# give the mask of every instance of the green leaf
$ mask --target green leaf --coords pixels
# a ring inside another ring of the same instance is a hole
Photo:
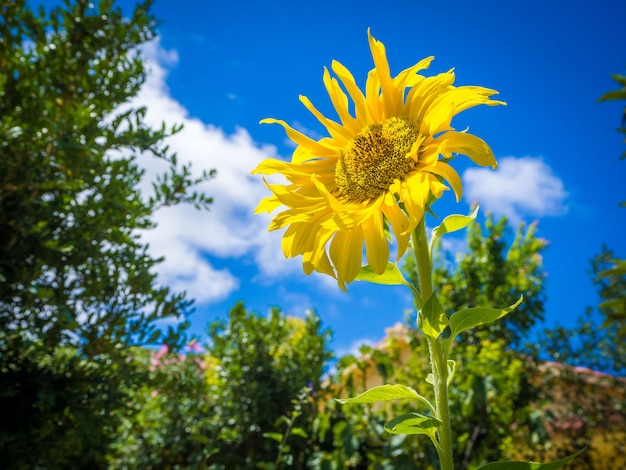
[[[263,437],[265,437],[276,441],[280,443],[282,442],[283,438],[282,434],[274,432],[266,432],[268,433],[263,433]]]
[[[445,218],[441,224],[433,229],[432,234],[431,243],[430,241],[431,251],[436,240],[446,233],[450,233],[461,230],[469,225],[473,221],[474,221],[478,213],[479,208],[477,205],[469,216],[454,214]]]
[[[453,360],[447,360],[447,365],[448,371],[447,382],[448,386],[450,385],[452,381],[456,371],[456,362]]]
[[[449,321],[441,305],[435,292],[434,291],[424,303],[418,314],[418,326],[424,334],[432,338],[437,339],[449,324]]]
[[[417,413],[409,413],[392,419],[384,425],[386,431],[393,434],[420,434],[433,436],[437,429],[442,423],[437,418],[421,415]]]
[[[308,438],[308,435],[302,428],[298,427],[294,427],[291,432],[292,435],[298,436],[304,438]]]
[[[603,101],[618,100],[622,100],[626,99],[626,90],[616,90],[607,93],[601,96],[598,101],[602,102]]]
[[[365,281],[377,284],[392,285],[399,285],[401,284],[411,286],[403,276],[400,270],[396,264],[389,262],[385,271],[381,274],[375,273],[369,265],[363,266],[357,275],[355,280]]]
[[[470,308],[459,310],[450,316],[451,337],[455,337],[462,332],[471,329],[475,327],[493,322],[503,317],[520,305],[523,300],[523,295],[521,295],[517,302],[510,306],[503,309],[483,308]]]
[[[504,462],[492,462],[480,467],[478,470],[556,470],[562,467],[586,450],[585,448],[565,458],[555,462],[542,464],[543,463],[529,462],[520,462],[516,461]]]
[[[413,389],[399,384],[392,385],[387,384],[371,388],[358,396],[351,398],[341,399],[337,399],[338,403],[345,404],[370,403],[406,398],[422,400],[426,400]]]

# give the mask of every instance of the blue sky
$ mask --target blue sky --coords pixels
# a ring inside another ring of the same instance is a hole
[[[257,124],[264,117],[280,118],[318,138],[325,131],[298,101],[298,94],[307,95],[322,112],[334,116],[322,83],[322,71],[334,58],[349,68],[361,85],[373,65],[367,42],[367,27],[386,47],[393,75],[429,55],[436,56],[427,73],[432,75],[455,67],[458,85],[480,85],[497,89],[508,107],[480,107],[465,112],[451,122],[458,130],[466,127],[489,143],[500,163],[499,170],[473,169],[460,158],[456,167],[463,177],[466,197],[457,205],[449,194],[434,206],[438,214],[467,213],[473,200],[497,214],[507,214],[514,222],[539,220],[538,235],[551,241],[544,255],[548,301],[545,323],[570,325],[597,298],[587,273],[590,260],[605,243],[623,257],[626,210],[617,207],[626,197],[626,162],[618,158],[625,149],[616,130],[621,120],[621,103],[595,103],[600,95],[617,87],[608,75],[626,72],[626,51],[623,46],[623,21],[626,16],[624,1],[564,1],[398,2],[188,1],[157,0],[153,10],[162,21],[159,40],[144,49],[152,73],[136,103],[147,105],[149,122],[183,123],[186,128],[169,142],[182,161],[191,160],[196,170],[217,168],[217,178],[202,188],[216,199],[212,211],[200,214],[189,208],[166,209],[157,214],[158,229],[144,235],[154,253],[168,258],[159,271],[160,280],[197,298],[197,311],[191,318],[193,332],[201,333],[208,321],[223,317],[238,300],[261,313],[276,305],[296,316],[313,307],[334,332],[333,347],[342,354],[364,341],[373,343],[383,337],[384,329],[401,320],[412,301],[404,289],[352,283],[347,294],[340,291],[332,279],[302,274],[300,259],[283,260],[279,233],[266,233],[268,218],[251,214],[256,205],[267,193],[260,179],[248,174],[263,158],[288,158],[293,149],[280,127]],[[150,161],[147,172],[159,170]]]

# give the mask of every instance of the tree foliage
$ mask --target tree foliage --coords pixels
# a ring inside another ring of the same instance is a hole
[[[136,96],[147,75],[139,47],[154,38],[156,22],[150,11],[150,0],[137,5],[128,18],[111,0],[103,0],[95,6],[86,0],[68,1],[48,12],[41,8],[34,13],[23,0],[0,3],[0,212],[0,408],[4,411],[0,431],[0,450],[5,468],[35,468],[45,462],[47,467],[101,468],[107,443],[111,441],[118,411],[124,402],[124,384],[137,379],[126,348],[133,344],[161,341],[153,323],[154,319],[188,314],[191,304],[184,296],[156,283],[155,267],[159,261],[150,255],[137,232],[153,228],[152,215],[161,206],[188,202],[205,209],[212,202],[204,195],[191,192],[192,186],[211,177],[210,171],[198,179],[191,178],[189,166],[180,166],[163,141],[180,128],[152,130],[144,121],[146,108],[130,108],[127,102]],[[139,189],[144,173],[138,161],[152,157],[166,162],[169,169],[153,181],[153,194],[146,194]],[[170,342],[176,342],[177,331],[171,330]]]
[[[309,430],[318,411],[317,396],[323,396],[321,381],[327,362],[331,355],[327,349],[330,331],[321,327],[320,319],[313,312],[305,318],[289,317],[274,309],[267,317],[247,311],[241,303],[230,310],[228,321],[217,321],[208,326],[209,340],[205,353],[181,356],[158,353],[151,356],[152,369],[150,382],[138,392],[134,401],[141,410],[139,417],[126,420],[121,429],[113,462],[115,468],[211,468],[215,469],[252,468],[264,462],[269,469],[278,460],[291,468],[303,468],[310,452],[310,440],[305,430]],[[281,447],[285,424],[289,424],[289,435]]]

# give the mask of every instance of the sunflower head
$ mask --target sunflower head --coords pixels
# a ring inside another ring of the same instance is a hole
[[[391,76],[384,45],[367,32],[374,65],[368,76],[363,93],[352,75],[340,62],[333,61],[331,68],[335,75],[324,69],[323,81],[339,119],[335,121],[322,115],[305,96],[299,100],[327,128],[328,136],[316,141],[297,131],[281,120],[265,119],[260,122],[280,124],[297,145],[290,162],[267,158],[252,172],[267,175],[278,173],[287,178],[287,184],[266,184],[273,194],[259,203],[258,212],[284,208],[272,220],[269,230],[285,229],[282,245],[285,257],[302,256],[304,272],[316,271],[336,277],[341,288],[355,279],[365,259],[375,273],[383,273],[389,262],[391,241],[397,242],[397,261],[406,251],[411,233],[423,217],[429,201],[439,198],[449,183],[459,201],[462,194],[461,178],[448,162],[461,153],[479,165],[495,167],[496,161],[490,148],[483,140],[469,133],[456,131],[451,125],[452,117],[464,110],[481,104],[492,105],[506,104],[489,98],[497,91],[477,86],[454,86],[454,70],[432,76],[423,76],[419,72],[428,67],[433,58],[429,57],[395,75]],[[349,97],[354,105],[354,113],[349,112]]]

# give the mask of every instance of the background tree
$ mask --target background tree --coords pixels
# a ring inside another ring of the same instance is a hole
[[[560,390],[557,408],[549,415],[550,426],[559,439],[553,440],[552,457],[563,457],[575,449],[586,447],[587,451],[570,464],[573,469],[600,469],[623,466],[626,462],[626,435],[624,431],[626,423],[626,344],[623,340],[623,326],[618,322],[605,322],[604,329],[600,325],[598,312],[602,316],[603,298],[615,298],[620,292],[623,296],[625,287],[623,277],[620,285],[597,282],[600,273],[605,271],[607,262],[613,259],[611,252],[604,250],[602,254],[592,260],[589,275],[598,289],[600,302],[597,308],[587,307],[585,313],[579,316],[576,325],[568,328],[560,326],[544,329],[537,339],[542,349],[533,353],[544,360],[555,361],[546,366],[537,387],[540,392],[539,399],[555,401],[554,396],[550,396],[553,390]]]
[[[279,419],[293,411],[293,401],[304,387],[309,388],[312,395],[323,394],[321,383],[326,364],[332,355],[327,349],[331,331],[321,328],[320,319],[313,313],[302,319],[286,317],[274,309],[267,318],[246,311],[241,303],[230,311],[228,322],[217,321],[209,326],[208,332],[210,340],[209,355],[215,359],[214,372],[217,378],[211,388],[213,406],[212,411],[219,419],[220,425],[217,448],[229,450],[215,454],[211,462],[222,465],[226,468],[253,468],[258,462],[275,462],[279,443],[263,434],[284,431]],[[288,468],[302,468],[308,457],[310,445],[307,438],[295,436],[289,442],[290,447]],[[311,402],[302,407],[301,414],[296,424],[299,428],[309,431],[318,408]]]
[[[129,345],[160,341],[153,319],[189,314],[191,304],[183,295],[157,285],[154,270],[159,260],[152,257],[138,237],[138,231],[153,228],[152,215],[161,206],[189,202],[206,209],[211,199],[190,191],[191,186],[211,177],[210,171],[198,179],[191,178],[189,167],[177,165],[176,155],[169,152],[163,140],[179,128],[151,130],[144,122],[145,108],[119,110],[137,94],[147,74],[138,47],[155,37],[155,19],[149,11],[150,1],[138,4],[128,18],[111,0],[104,0],[94,6],[87,0],[69,1],[47,13],[41,8],[35,14],[23,0],[0,3],[0,257],[0,406],[3,418],[0,424],[0,451],[4,468],[101,468],[126,398],[126,385],[141,380],[128,356]],[[165,160],[170,170],[155,179],[153,194],[141,194],[139,184],[144,174],[137,157]],[[176,343],[176,331],[171,330],[168,341]]]
[[[596,259],[604,264],[604,269],[598,272],[595,282],[601,286],[599,292],[603,302],[600,306],[600,311],[606,317],[604,327],[612,323],[617,323],[620,337],[623,342],[626,338],[626,260],[618,258],[612,256],[612,252],[604,246],[602,252]],[[609,92],[602,96],[599,101],[621,100],[626,101],[626,76],[616,74],[611,76],[622,88]],[[621,125],[618,131],[626,136],[626,107],[625,105],[622,116]],[[626,201],[622,201],[620,206],[626,207]],[[622,159],[626,158],[626,151],[621,155]]]

